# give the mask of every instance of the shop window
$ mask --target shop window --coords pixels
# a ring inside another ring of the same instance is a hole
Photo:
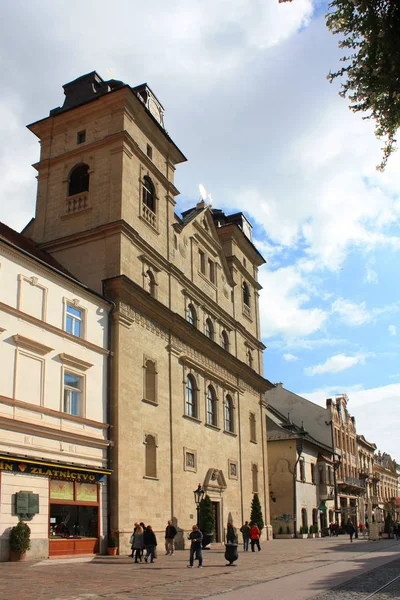
[[[157,399],[156,394],[156,375],[157,377],[156,369],[156,365],[154,361],[150,360],[145,360],[145,389],[144,398],[152,403],[156,403]]]
[[[233,405],[233,402],[231,396],[227,395],[225,399],[225,431],[232,432],[234,432]]]
[[[190,417],[197,418],[197,392],[193,378],[190,374],[186,379],[185,400],[185,414]]]
[[[59,480],[50,480],[50,525],[49,529],[50,533],[50,541],[55,540],[68,538],[74,536],[81,538],[99,538],[99,520],[98,483],[82,483]]]
[[[63,412],[76,416],[82,416],[83,400],[82,398],[83,394],[83,377],[71,372],[65,371],[64,376],[63,403]]]
[[[194,304],[189,304],[187,311],[187,320],[191,325],[196,326],[197,324],[197,316],[196,311],[193,305]]]
[[[69,180],[69,184],[68,195],[70,196],[81,193],[89,191],[89,166],[86,164],[81,164],[74,167],[70,174]]]
[[[75,306],[71,304],[67,303],[65,311],[65,331],[68,333],[77,337],[83,337],[83,311]]]
[[[208,318],[206,319],[205,328],[205,335],[211,340],[215,339],[214,338],[214,328],[212,322],[210,318]]]
[[[145,476],[155,478],[157,477],[157,451],[156,440],[153,435],[146,435],[145,444]]]
[[[258,466],[255,464],[253,464],[252,467],[252,483],[253,493],[258,493]]]
[[[250,430],[250,441],[255,442],[257,441],[256,434],[256,417],[254,413],[250,412],[249,416]]]
[[[216,399],[215,392],[212,386],[209,386],[207,390],[207,424],[214,426],[217,426],[217,403]]]

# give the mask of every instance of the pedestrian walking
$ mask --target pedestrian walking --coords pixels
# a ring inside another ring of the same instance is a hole
[[[355,532],[355,528],[351,520],[349,520],[346,526],[346,531],[349,535],[351,544],[353,541],[353,536]]]
[[[254,552],[254,547],[257,546],[259,552],[261,550],[259,541],[260,535],[261,532],[256,523],[251,523],[250,534],[251,551]]]
[[[232,566],[234,562],[238,559],[238,540],[236,528],[233,527],[232,523],[228,522],[227,527],[226,541],[225,552],[225,559],[230,563],[226,566]]]
[[[143,544],[146,549],[146,555],[144,559],[147,564],[149,557],[152,564],[156,556],[157,539],[152,529],[152,525],[148,525],[145,530],[143,534]]]
[[[203,567],[202,550],[202,543],[203,535],[197,525],[193,525],[191,533],[188,536],[188,538],[191,542],[190,550],[189,563],[188,568],[193,568],[194,559],[195,555],[199,563],[197,567],[201,568]]]
[[[245,522],[240,529],[241,534],[242,532],[243,542],[243,549],[244,551],[248,551],[249,542],[250,538],[250,530],[251,528],[247,520]]]
[[[142,527],[143,531],[143,533],[146,529],[146,525],[142,522],[141,522],[138,524]],[[143,558],[145,547],[144,545],[143,545],[140,556],[140,558]]]
[[[169,520],[165,532],[165,543],[166,555],[174,555],[174,539],[177,534],[177,530],[175,526],[173,524],[171,520]]]
[[[132,542],[132,557],[134,554],[135,563],[142,562],[143,540],[143,529],[140,524],[136,523],[133,535]]]

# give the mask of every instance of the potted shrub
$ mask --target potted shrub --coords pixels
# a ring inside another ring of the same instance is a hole
[[[306,526],[301,526],[299,532],[299,536],[297,537],[305,539],[308,537],[308,527]]]
[[[115,556],[117,553],[117,540],[115,536],[111,535],[108,538],[107,551],[108,555],[110,555]]]
[[[10,548],[10,561],[18,561],[26,559],[26,553],[30,548],[31,545],[30,538],[31,531],[28,525],[24,522],[20,521],[16,526],[12,527],[10,534],[9,540]]]
[[[199,527],[203,535],[202,546],[204,548],[212,542],[214,530],[214,521],[212,509],[212,503],[210,498],[207,494],[203,499],[200,504],[199,511]]]
[[[310,526],[309,533],[309,537],[311,538],[318,537],[318,525],[316,524],[314,524]]]

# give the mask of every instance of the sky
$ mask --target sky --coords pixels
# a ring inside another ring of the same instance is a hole
[[[30,165],[39,159],[38,141],[24,126],[48,115],[49,110],[63,104],[63,84],[95,69],[104,79],[117,78],[133,86],[147,82],[166,109],[164,125],[189,162],[178,166],[175,182],[180,192],[176,209],[179,214],[199,201],[199,182],[212,194],[212,206],[230,212],[243,211],[253,224],[253,240],[267,261],[258,274],[263,288],[260,299],[265,378],[324,406],[326,398],[345,392],[349,398],[348,411],[356,418],[357,432],[399,461],[398,433],[400,426],[400,305],[398,267],[400,255],[400,153],[392,156],[384,173],[375,170],[381,159],[381,142],[374,137],[374,124],[349,111],[347,101],[338,96],[339,83],[329,84],[325,76],[340,67],[338,41],[325,26],[327,3],[321,0],[296,0],[282,4],[275,0],[148,0],[139,4],[130,1],[79,0],[16,0],[2,5],[0,24],[0,62],[2,78],[0,101],[0,220],[19,230],[33,217],[36,191],[35,171]]]

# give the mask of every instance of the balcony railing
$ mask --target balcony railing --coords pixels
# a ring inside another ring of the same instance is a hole
[[[156,228],[157,224],[157,218],[155,213],[143,202],[142,205],[142,216],[146,222],[150,224],[153,228]]]
[[[67,214],[75,213],[88,208],[88,192],[84,192],[67,197]]]
[[[329,484],[324,483],[320,483],[319,486],[319,494],[320,500],[330,500],[334,499],[334,486]]]
[[[365,489],[365,481],[364,481],[360,479],[348,476],[346,476],[342,478],[339,478],[339,482],[338,480],[339,485],[350,486]]]

